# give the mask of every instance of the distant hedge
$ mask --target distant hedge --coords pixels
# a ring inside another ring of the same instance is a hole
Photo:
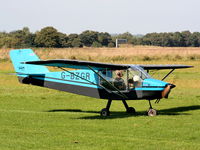
[[[191,33],[190,31],[177,32],[171,33],[149,33],[143,36],[135,36],[127,32],[122,34],[112,35],[106,32],[102,32],[92,31],[88,30],[83,32],[80,34],[70,34],[68,35],[64,33],[59,32],[53,27],[49,27],[41,28],[41,30],[34,33],[31,33],[28,27],[24,27],[22,30],[18,30],[7,33],[8,32],[0,32],[0,48],[16,48],[39,47],[53,47],[57,48],[80,47],[114,47],[116,38],[122,39],[127,39],[129,44],[138,45],[151,45],[155,46],[174,47],[200,47],[200,33],[198,32]]]
[[[29,28],[25,27],[21,30],[19,30],[8,33],[4,32],[0,32],[0,47],[9,48],[14,48],[35,47],[53,47],[58,48],[77,47],[81,47],[85,46],[90,47],[100,47],[105,46],[103,47],[111,46],[111,45],[115,46],[114,42],[113,42],[110,34],[106,32],[102,32],[90,31],[89,30],[85,31],[78,35],[79,34],[71,34],[67,35],[63,33],[59,32],[53,27],[46,27],[37,32],[33,33],[30,32]]]

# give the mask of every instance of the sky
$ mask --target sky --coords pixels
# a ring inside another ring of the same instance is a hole
[[[74,33],[80,33],[86,30],[92,30],[100,32],[107,32],[111,34],[129,32],[133,34],[143,34],[155,32],[172,32],[188,30],[192,32],[200,32],[200,0],[0,0],[0,31],[4,31],[8,32],[21,29],[28,26],[31,32],[36,32],[47,26],[52,26],[59,31],[67,34]]]

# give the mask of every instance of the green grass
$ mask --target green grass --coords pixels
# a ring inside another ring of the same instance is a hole
[[[163,150],[168,149],[193,150],[200,149],[200,91],[200,85],[199,76],[200,78],[199,64],[195,62],[195,68],[176,71],[175,81],[177,86],[172,92],[169,99],[164,99],[158,104],[153,104],[154,108],[159,111],[159,115],[154,117],[146,117],[145,112],[149,107],[147,101],[128,101],[128,105],[136,107],[137,113],[135,116],[126,114],[123,105],[120,101],[113,101],[111,108],[111,116],[105,118],[99,116],[99,111],[106,106],[107,101],[72,94],[44,88],[20,84],[15,76],[6,74],[13,71],[8,69],[6,70],[0,69],[0,150],[16,149],[18,150],[37,149],[43,149],[62,150],[66,149],[95,150],[127,150],[132,149]],[[162,75],[167,72],[161,72],[161,77]]]

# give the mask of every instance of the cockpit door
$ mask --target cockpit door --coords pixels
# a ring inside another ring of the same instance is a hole
[[[128,88],[128,70],[104,70],[99,72],[100,74],[103,78],[104,79],[100,78],[100,84],[106,88],[112,91],[118,91],[116,90],[124,91],[128,90],[129,86]]]
[[[148,78],[151,78],[145,70],[138,66],[134,66],[128,69],[128,88],[129,90],[134,89],[138,87],[142,87],[143,83],[144,80]]]

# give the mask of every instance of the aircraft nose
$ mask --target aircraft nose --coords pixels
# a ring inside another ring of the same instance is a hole
[[[168,84],[170,85],[170,89],[172,89],[176,87],[176,85],[172,84]]]
[[[173,90],[173,88],[177,86],[173,84],[168,84],[168,86],[167,84],[165,88],[162,92],[162,98],[168,98],[168,96],[172,88]]]

